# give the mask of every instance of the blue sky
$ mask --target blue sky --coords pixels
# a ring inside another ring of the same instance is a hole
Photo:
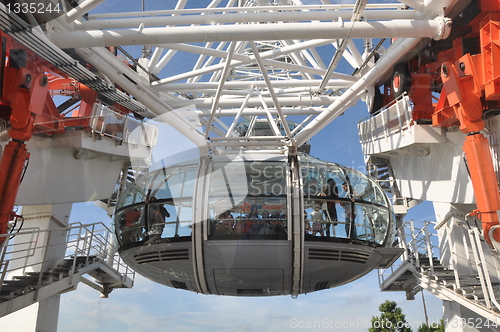
[[[376,270],[364,277],[344,286],[300,296],[296,300],[289,297],[242,298],[232,297],[206,296],[162,286],[137,275],[135,285],[132,289],[114,290],[107,299],[100,298],[98,292],[82,284],[75,291],[62,295],[59,324],[59,332],[72,332],[117,331],[124,332],[205,331],[282,331],[305,330],[329,330],[337,329],[343,331],[366,331],[371,317],[379,314],[378,306],[387,299],[396,301],[403,310],[409,322],[416,325],[425,320],[421,295],[417,294],[416,301],[407,301],[403,292],[380,292]],[[360,102],[330,124],[312,139],[311,155],[321,159],[338,163],[362,171],[365,167],[357,133],[357,122],[369,115],[364,104]],[[176,142],[167,146],[160,143],[154,155],[156,161],[192,148],[190,143],[168,126],[161,126],[159,142]],[[104,222],[110,226],[110,221],[105,212],[94,207],[92,203],[81,203],[74,206],[70,222]],[[429,293],[424,293],[430,321],[437,321],[442,315],[441,301]],[[406,219],[425,220],[435,220],[431,204],[423,204],[410,212]],[[103,5],[103,10],[114,11],[117,5],[126,3],[131,7],[123,10],[140,10],[141,1],[125,1],[108,0]],[[164,8],[172,8],[177,1],[146,1],[146,10]],[[304,1],[304,3],[321,3],[318,1]],[[354,1],[339,1],[344,4]]]

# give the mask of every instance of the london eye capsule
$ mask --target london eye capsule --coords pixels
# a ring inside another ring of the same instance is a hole
[[[151,171],[141,177],[123,193],[117,204],[114,217],[115,234],[120,255],[137,273],[166,286],[207,294],[241,296],[297,295],[335,287],[352,281],[377,268],[388,266],[402,253],[400,249],[391,247],[394,241],[395,222],[390,202],[380,186],[372,179],[353,169],[317,159],[306,154],[291,157],[260,153],[241,153],[235,154],[215,155]]]

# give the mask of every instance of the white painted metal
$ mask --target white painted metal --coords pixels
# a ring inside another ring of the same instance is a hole
[[[390,55],[380,59],[374,67],[359,80],[355,83],[340,97],[312,121],[299,133],[295,137],[296,144],[300,145],[304,143],[312,137],[329,123],[342,113],[356,101],[367,87],[374,84],[378,78],[397,63],[401,57],[402,57],[417,45],[421,39],[411,38],[406,39],[399,39],[389,48],[388,52]]]
[[[118,45],[156,45],[166,43],[186,43],[249,40],[307,39],[311,36],[318,38],[397,38],[401,36],[412,38],[426,38],[430,37],[440,39],[440,31],[443,25],[440,17],[432,20],[401,20],[366,22],[349,22],[341,23],[337,22],[301,23],[234,25],[216,25],[193,27],[142,28],[144,27],[125,30],[107,30],[105,34],[100,30],[96,30],[53,33],[49,35],[49,39],[60,48],[87,47],[98,47]]]
[[[494,246],[487,245],[480,233],[481,221],[471,215],[476,207],[473,191],[464,159],[462,147],[465,135],[457,129],[432,128],[428,125],[420,124],[412,119],[407,112],[412,106],[403,97],[398,103],[359,124],[359,133],[364,153],[372,159],[375,167],[390,167],[393,178],[391,182],[405,203],[409,200],[425,200],[433,202],[437,224],[431,228],[427,221],[421,230],[412,222],[408,230],[400,233],[399,244],[406,249],[401,265],[391,267],[391,274],[381,273],[381,287],[385,290],[399,288],[397,279],[403,276],[404,271],[411,271],[414,280],[406,279],[404,289],[410,299],[419,288],[425,288],[445,301],[445,317],[448,321],[449,327],[446,331],[494,331],[494,327],[483,326],[480,330],[465,323],[477,319],[490,320],[489,325],[500,323],[498,282],[500,278],[498,252]],[[497,169],[499,164],[496,142],[500,126],[499,115],[493,115],[487,122],[485,131],[489,136]],[[434,240],[424,235],[432,231]],[[436,260],[428,259],[436,256]]]
[[[401,0],[391,4],[372,1],[358,1],[358,6],[351,4],[332,4],[325,0],[322,5],[297,5],[298,1],[203,1],[179,0],[174,7],[164,10],[144,12],[106,13],[105,0],[85,0],[76,8],[33,32],[50,48],[75,48],[76,53],[97,70],[104,81],[118,86],[132,98],[146,107],[160,121],[171,125],[196,145],[204,156],[213,148],[248,149],[261,153],[289,151],[293,155],[294,148],[305,143],[332,121],[360,99],[369,100],[375,84],[423,40],[446,38],[449,28],[448,14],[457,3],[461,5],[469,2],[458,0]],[[456,133],[444,133],[422,126],[410,126],[398,108],[399,137],[386,126],[385,114],[362,129],[364,150],[367,155],[391,156],[399,188],[405,197],[436,200],[436,205],[453,203],[468,207],[473,203],[473,195],[458,148],[463,137]],[[440,234],[446,245],[454,246],[442,256],[457,267],[465,264],[473,240],[467,232],[448,233],[448,225],[463,225],[465,218],[446,217],[439,214]],[[272,133],[268,136],[257,136],[248,131],[245,137],[238,137],[235,130],[239,122],[248,121],[251,127],[264,118],[268,120]],[[470,303],[456,296],[416,270],[422,285],[444,298],[468,307]],[[71,173],[77,174],[83,163],[70,153],[75,146],[65,147],[63,160],[73,165]],[[358,70],[375,45],[380,42],[379,61]],[[117,173],[122,162],[107,162],[96,166],[105,178],[104,170]],[[117,58],[103,46],[118,46],[132,55],[134,61],[121,54]],[[104,139],[96,144],[99,153],[109,153],[112,149]],[[445,169],[432,175],[428,170],[433,163],[443,164]],[[104,186],[104,178],[101,184],[85,183],[83,192]],[[477,306],[469,306],[485,317],[497,317]],[[196,188],[198,198],[203,207],[205,188]],[[35,198],[21,189],[20,197],[26,197],[25,202],[35,202]],[[201,238],[195,240],[196,255],[202,256]],[[466,273],[478,273],[478,265],[464,268]],[[292,121],[300,124],[294,129],[279,124]],[[205,280],[195,280],[200,288],[206,292]],[[121,146],[113,146],[113,154],[122,155]],[[206,211],[197,210],[197,218],[206,217]],[[48,172],[48,178],[52,183],[57,175]],[[407,177],[410,168],[418,177]],[[194,268],[199,268],[202,261],[198,258]],[[145,68],[133,70],[138,62]],[[458,259],[452,252],[464,253]],[[65,197],[69,201],[76,201],[77,197]],[[300,275],[300,265],[293,272]],[[389,38],[399,38],[391,44]],[[461,311],[453,307],[450,312]],[[89,11],[88,19],[82,16]],[[380,135],[372,133],[380,129]],[[325,64],[332,63],[329,70]]]
[[[0,267],[0,286],[6,280],[13,280],[19,277],[25,277],[30,273],[38,273],[34,283],[29,288],[25,286],[11,293],[12,300],[0,302],[0,321],[5,331],[56,331],[57,327],[60,295],[71,290],[75,290],[84,275],[89,275],[91,279],[84,278],[86,283],[106,296],[115,287],[132,287],[135,272],[122,262],[120,256],[108,250],[112,244],[110,235],[111,231],[102,224],[67,224],[72,204],[55,205],[29,206],[23,208],[24,226],[12,239],[8,239],[0,249],[2,260]],[[66,260],[66,269],[58,275],[53,273],[50,278],[42,278],[44,273],[49,273]]]
[[[91,10],[105,1],[106,0],[87,0],[82,2],[78,5],[78,6],[68,11],[65,15],[66,20],[68,23],[71,22],[81,20],[82,16]]]
[[[168,13],[147,12],[141,13],[141,17],[131,18],[119,18],[109,19],[97,17],[90,15],[89,21],[75,22],[75,30],[117,29],[120,28],[136,28],[143,23],[145,27],[156,26],[162,26],[215,24],[238,23],[286,21],[290,22],[297,21],[321,21],[325,20],[338,21],[339,18],[346,20],[350,19],[352,15],[351,10],[311,11],[305,11],[301,7],[297,7],[298,11],[292,11],[293,6],[284,8],[291,11],[276,11],[276,9],[267,7],[273,10],[273,12],[264,11],[258,12],[252,8],[252,12],[238,13],[212,13],[204,15],[184,15],[186,11],[178,10]],[[417,12],[413,10],[393,10],[389,11],[377,10],[366,10],[364,14],[372,20],[387,20],[402,19],[409,20],[418,18]],[[238,11],[233,6],[232,11]],[[186,13],[192,14],[192,10]]]

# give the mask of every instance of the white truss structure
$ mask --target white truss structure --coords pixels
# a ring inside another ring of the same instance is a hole
[[[179,0],[173,8],[158,10],[144,11],[119,12],[120,8],[109,6],[112,0],[83,0],[65,9],[65,14],[46,23],[41,16],[27,14],[27,18],[34,27],[31,31],[9,31],[10,35],[40,54],[64,71],[72,69],[61,65],[61,59],[73,60],[61,50],[73,49],[81,64],[74,64],[79,76],[74,79],[90,77],[107,92],[112,90],[117,102],[124,103],[137,114],[171,125],[199,148],[202,155],[219,148],[269,150],[293,154],[333,120],[361,100],[371,109],[377,84],[382,84],[389,78],[395,65],[418,53],[422,45],[448,37],[451,27],[451,20],[469,4],[469,0],[402,0],[393,2],[366,0],[345,1],[327,0],[316,1],[296,0]],[[426,281],[424,272],[418,286],[439,292],[439,288]],[[7,9],[0,3],[0,27]],[[81,66],[86,62],[97,70],[92,73]],[[366,140],[372,139],[371,132],[364,132]],[[418,278],[418,266],[411,269]],[[446,291],[442,298],[450,299],[451,295]],[[496,313],[485,317],[493,319],[499,317]],[[141,1],[137,0],[134,8],[140,8]],[[110,52],[111,48],[118,48],[117,54]],[[266,130],[257,130],[263,122]],[[115,0],[113,4],[126,3]]]
[[[204,151],[221,146],[243,147],[269,145],[281,150],[302,145],[361,98],[371,105],[375,83],[385,76],[401,58],[414,49],[422,39],[439,39],[447,37],[450,27],[449,13],[457,0],[437,1],[407,0],[393,3],[359,0],[351,4],[335,4],[325,0],[322,4],[306,4],[300,1],[282,1],[260,0],[256,1],[216,0],[209,2],[179,0],[174,8],[159,11],[109,12],[108,1],[86,0],[35,32],[49,44],[62,49],[73,48],[79,56],[96,68],[105,80],[116,84],[149,109],[151,115],[159,117],[173,126]],[[268,123],[271,132],[260,138],[251,128],[260,120]],[[137,59],[134,63],[121,54],[118,58],[104,47],[118,46]],[[247,121],[249,129],[243,134],[237,131],[237,123]],[[288,120],[299,125],[290,126]]]

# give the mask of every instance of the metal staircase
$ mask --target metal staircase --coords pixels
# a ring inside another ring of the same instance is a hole
[[[73,224],[67,227],[49,230],[27,229],[17,233],[15,242],[5,241],[0,253],[0,318],[44,299],[76,289],[77,285],[81,282],[99,291],[102,297],[106,297],[114,288],[131,288],[133,284],[134,272],[115,254],[111,241],[111,232],[103,223],[98,223],[89,225]],[[64,257],[55,261],[48,259],[41,261],[35,262],[35,257],[49,257],[48,252],[62,249],[65,253]],[[51,246],[47,246],[48,240],[51,236],[62,232],[66,233],[66,243]]]
[[[463,266],[454,266],[452,258],[448,264],[444,264],[443,257],[450,257],[450,252],[443,252],[452,250],[450,246],[444,245],[438,246],[437,234],[433,222],[422,222],[418,228],[418,223],[411,221],[403,224],[398,231],[400,247],[405,249],[401,259],[388,269],[379,270],[379,283],[382,291],[405,291],[409,300],[422,289],[426,289],[443,300],[454,301],[484,317],[493,323],[500,324],[500,284],[496,268],[499,262],[497,253],[486,245],[477,227],[471,227],[464,231],[465,252],[470,256],[469,265],[466,273]],[[448,238],[445,233],[441,238]]]
[[[409,209],[422,202],[419,200],[403,197],[399,189],[391,167],[390,159],[378,156],[370,156],[366,163],[366,167],[368,175],[376,180],[381,186],[391,199],[395,214],[398,220],[398,226],[404,217]]]
[[[422,201],[404,196],[409,192],[416,197],[430,197],[421,194],[416,188],[414,192],[408,189],[398,188],[399,183],[411,186],[412,177],[407,175],[402,163],[398,164],[405,155],[414,156],[413,161],[421,161],[420,167],[431,167],[431,160],[423,161],[429,154],[431,144],[451,144],[447,135],[426,125],[421,125],[412,118],[412,108],[406,95],[391,105],[384,108],[378,113],[358,123],[358,131],[363,151],[367,158],[367,173],[376,179],[392,199],[396,217],[398,245],[405,250],[400,260],[386,270],[379,270],[379,283],[382,291],[404,291],[409,301],[424,288],[444,301],[451,301],[470,310],[473,314],[458,312],[462,309],[447,309],[451,317],[456,314],[471,319],[480,315],[495,325],[500,323],[500,268],[499,249],[486,244],[478,223],[468,219],[466,213],[470,209],[460,206],[450,207],[446,215],[441,215],[439,224],[427,222],[404,221],[403,218],[408,210]],[[430,183],[432,178],[414,181],[417,186],[423,182]],[[440,197],[433,197],[435,202],[443,202]],[[456,184],[440,183],[444,187]],[[457,174],[449,177],[455,179]]]

